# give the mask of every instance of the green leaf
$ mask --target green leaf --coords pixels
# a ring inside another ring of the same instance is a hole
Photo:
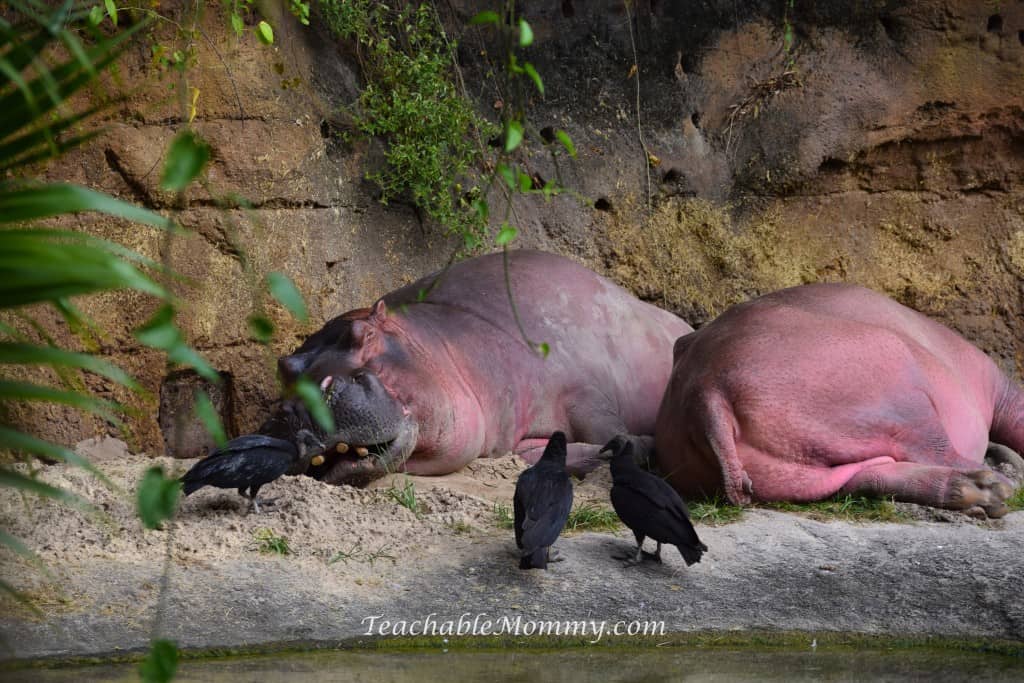
[[[66,405],[99,415],[105,419],[116,424],[121,424],[117,414],[123,410],[123,406],[113,402],[100,399],[79,392],[62,390],[38,384],[26,382],[10,381],[0,378],[0,400],[37,401]],[[0,425],[0,434],[4,433],[4,428]],[[4,443],[2,435],[0,435],[0,444]]]
[[[306,322],[308,318],[308,313],[303,298],[301,294],[290,278],[279,272],[272,272],[267,275],[267,285],[272,296],[288,310],[297,319],[301,322]]]
[[[139,486],[137,494],[137,505],[138,513],[145,527],[149,529],[156,529],[164,521],[171,518],[175,512],[181,488],[180,482],[175,479],[170,479],[165,476],[161,466],[153,466],[146,471]]]
[[[145,324],[134,330],[133,334],[140,342],[152,348],[165,351],[169,351],[184,343],[182,333],[173,321],[175,311],[173,306],[165,305],[159,308],[156,312]]]
[[[494,24],[500,23],[500,17],[498,13],[494,11],[488,10],[479,13],[470,19],[469,24],[471,25]]]
[[[518,174],[518,188],[520,192],[525,193],[529,192],[533,187],[533,181],[527,173],[520,171]]]
[[[61,349],[44,347],[23,343],[0,342],[0,364],[16,364],[47,365],[77,368],[98,374],[134,390],[142,389],[130,376],[117,366],[88,354],[72,352]]]
[[[521,143],[523,136],[523,130],[522,125],[519,121],[513,120],[508,123],[506,130],[506,138],[504,150],[507,153],[514,151]]]
[[[115,28],[118,24],[117,13],[117,9],[113,0],[104,0],[105,5],[107,13],[111,19]]]
[[[526,47],[532,44],[534,39],[534,35],[531,27],[524,19],[520,19],[519,22],[520,34],[519,43],[520,47]]]
[[[489,215],[489,205],[484,199],[477,199],[472,202],[471,206],[479,218],[482,223],[486,223]]]
[[[166,640],[154,640],[146,657],[139,665],[139,676],[144,683],[168,683],[173,680],[178,666],[179,655],[175,642]]]
[[[496,168],[496,172],[502,177],[510,189],[515,190],[516,188],[516,174],[507,164],[499,163]]]
[[[65,184],[50,184],[42,186],[30,187],[0,193],[0,224],[17,223],[84,211],[96,211],[138,222],[163,228],[169,228],[172,224],[168,219],[156,213],[92,190],[75,185]]]
[[[89,13],[89,23],[93,26],[98,26],[101,22],[103,18],[103,9],[98,5],[92,7]]]
[[[248,323],[250,334],[254,340],[262,344],[266,344],[271,341],[274,330],[274,325],[267,317],[257,314],[253,314],[248,319]]]
[[[104,474],[85,458],[64,447],[45,441],[11,428],[0,426],[0,444],[3,448],[25,452],[64,462],[87,471],[111,488],[117,488]]]
[[[504,223],[501,228],[495,240],[497,245],[504,247],[514,240],[517,235],[517,229],[507,223]]]
[[[569,135],[564,130],[559,129],[554,132],[556,137],[572,158],[576,158],[576,149]]]
[[[226,433],[223,427],[219,416],[208,394],[205,391],[199,390],[195,392],[195,413],[202,423],[207,432],[213,437],[217,446],[222,448],[227,444],[228,440]]]
[[[536,347],[542,358],[547,358],[550,352],[550,348],[547,342],[542,342]]]
[[[241,36],[244,31],[244,23],[241,17],[236,13],[232,13],[230,18],[230,22],[233,29],[236,35]]]
[[[193,180],[199,176],[209,159],[210,153],[210,147],[190,130],[184,130],[175,137],[170,146],[164,168],[161,184],[162,189],[168,191],[179,192],[185,189]]]
[[[94,509],[89,503],[78,496],[62,489],[44,483],[2,466],[0,466],[0,487],[14,488],[46,498],[49,498],[86,511]]]
[[[222,381],[218,372],[195,350],[186,344],[183,343],[168,352],[168,358],[171,362],[193,368],[200,376],[209,381],[218,384]]]
[[[545,94],[544,85],[538,73],[532,64],[528,62],[525,62],[522,67],[524,72],[528,75],[535,85],[542,96]]]
[[[260,21],[256,29],[257,34],[260,41],[267,45],[273,44],[274,39],[273,28],[265,21]]]
[[[295,384],[295,392],[304,403],[319,426],[329,434],[335,433],[336,429],[333,416],[316,384],[306,377],[300,377]]]

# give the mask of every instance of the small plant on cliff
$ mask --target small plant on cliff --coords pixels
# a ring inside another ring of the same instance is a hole
[[[355,43],[365,85],[350,113],[355,128],[364,135],[378,137],[386,143],[386,168],[369,172],[368,177],[380,186],[382,202],[405,198],[450,231],[467,236],[480,236],[485,223],[469,203],[480,190],[474,186],[463,187],[470,167],[479,159],[479,140],[493,134],[493,129],[459,92],[452,57],[454,51],[431,4],[381,3],[371,0],[323,0],[319,4],[326,24],[337,36]]]

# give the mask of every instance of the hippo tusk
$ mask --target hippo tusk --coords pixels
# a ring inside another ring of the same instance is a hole
[[[324,463],[325,459],[323,455],[316,455],[310,461],[311,465],[315,466],[319,466]]]
[[[368,449],[360,446],[355,448],[356,455],[360,457],[366,457],[369,453]]]
[[[349,445],[343,442],[338,442],[335,448],[337,453],[342,454],[347,453],[349,449]]]
[[[326,375],[320,382],[319,387],[322,393],[325,392],[330,385],[334,378],[330,375]]]

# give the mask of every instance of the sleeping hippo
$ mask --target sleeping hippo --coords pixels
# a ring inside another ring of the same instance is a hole
[[[286,384],[303,374],[319,384],[335,418],[337,433],[323,436],[326,461],[308,472],[330,483],[363,484],[392,470],[432,475],[454,472],[475,458],[517,452],[532,462],[540,457],[551,433],[564,430],[570,442],[566,468],[579,475],[598,466],[600,446],[622,431],[651,437],[660,400],[671,370],[671,349],[676,338],[693,331],[682,319],[639,300],[605,278],[568,259],[539,251],[508,251],[506,268],[502,252],[468,259],[384,296],[370,307],[352,310],[330,321],[291,354],[279,359],[279,371]],[[288,439],[298,430],[301,412],[292,400],[259,431]]]
[[[989,439],[1019,452],[1024,450],[1024,392],[996,367],[990,358],[948,328],[871,290],[844,284],[814,284],[782,290],[733,307],[705,327],[676,341],[672,376],[659,411],[655,433],[655,463],[683,495],[724,494],[734,505],[758,501],[814,501],[837,493],[876,496],[997,517],[1007,514],[1006,499],[1013,491],[1009,480],[984,465]],[[1019,466],[1020,458],[1002,449],[1003,458]]]

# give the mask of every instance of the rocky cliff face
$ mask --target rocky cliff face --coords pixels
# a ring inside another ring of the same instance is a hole
[[[529,117],[536,127],[558,126],[573,135],[580,157],[558,171],[581,198],[516,199],[522,244],[570,254],[698,325],[733,303],[775,288],[820,280],[846,280],[874,287],[953,326],[1018,376],[1024,373],[1024,1],[797,2],[786,12],[783,2],[630,2],[537,1],[519,3],[537,38],[527,54],[545,80],[547,98],[534,101]],[[303,28],[284,15],[275,24],[278,48],[234,39],[225,19],[212,4],[202,18],[187,86],[199,88],[195,127],[214,147],[207,189],[195,189],[180,206],[158,189],[160,161],[168,140],[183,126],[182,81],[170,70],[160,82],[151,79],[150,47],[143,41],[122,65],[121,79],[136,90],[100,140],[46,170],[51,178],[77,181],[173,213],[193,233],[171,239],[137,227],[81,219],[78,225],[169,262],[193,282],[181,285],[185,331],[227,380],[214,396],[231,431],[254,429],[277,394],[272,361],[327,319],[443,265],[452,246],[435,226],[423,225],[408,206],[381,206],[363,177],[373,145],[338,142],[325,124],[338,105],[355,100],[359,79],[350,51],[316,26]],[[113,295],[86,301],[81,308],[109,331],[101,350],[136,375],[152,394],[132,424],[137,446],[155,453],[172,444],[181,456],[201,451],[206,441],[185,419],[196,377],[167,369],[157,354],[141,349],[129,332],[152,312],[152,302]],[[269,351],[249,340],[245,322],[261,275],[276,269],[291,275],[307,298],[313,321],[301,327],[263,301],[281,332]],[[498,97],[489,78],[488,35],[463,26],[484,3],[465,0],[447,4],[444,19],[460,37],[459,57],[467,85],[486,113]],[[43,434],[68,443],[109,428],[55,407],[20,417]],[[216,201],[231,192],[248,198],[252,210],[221,211]],[[541,154],[523,160],[541,178],[555,177],[550,159]],[[184,24],[192,16],[181,7],[165,11]],[[174,30],[157,25],[157,40],[175,40]],[[71,345],[75,343],[53,319],[47,325]],[[249,271],[236,256],[243,249]]]

